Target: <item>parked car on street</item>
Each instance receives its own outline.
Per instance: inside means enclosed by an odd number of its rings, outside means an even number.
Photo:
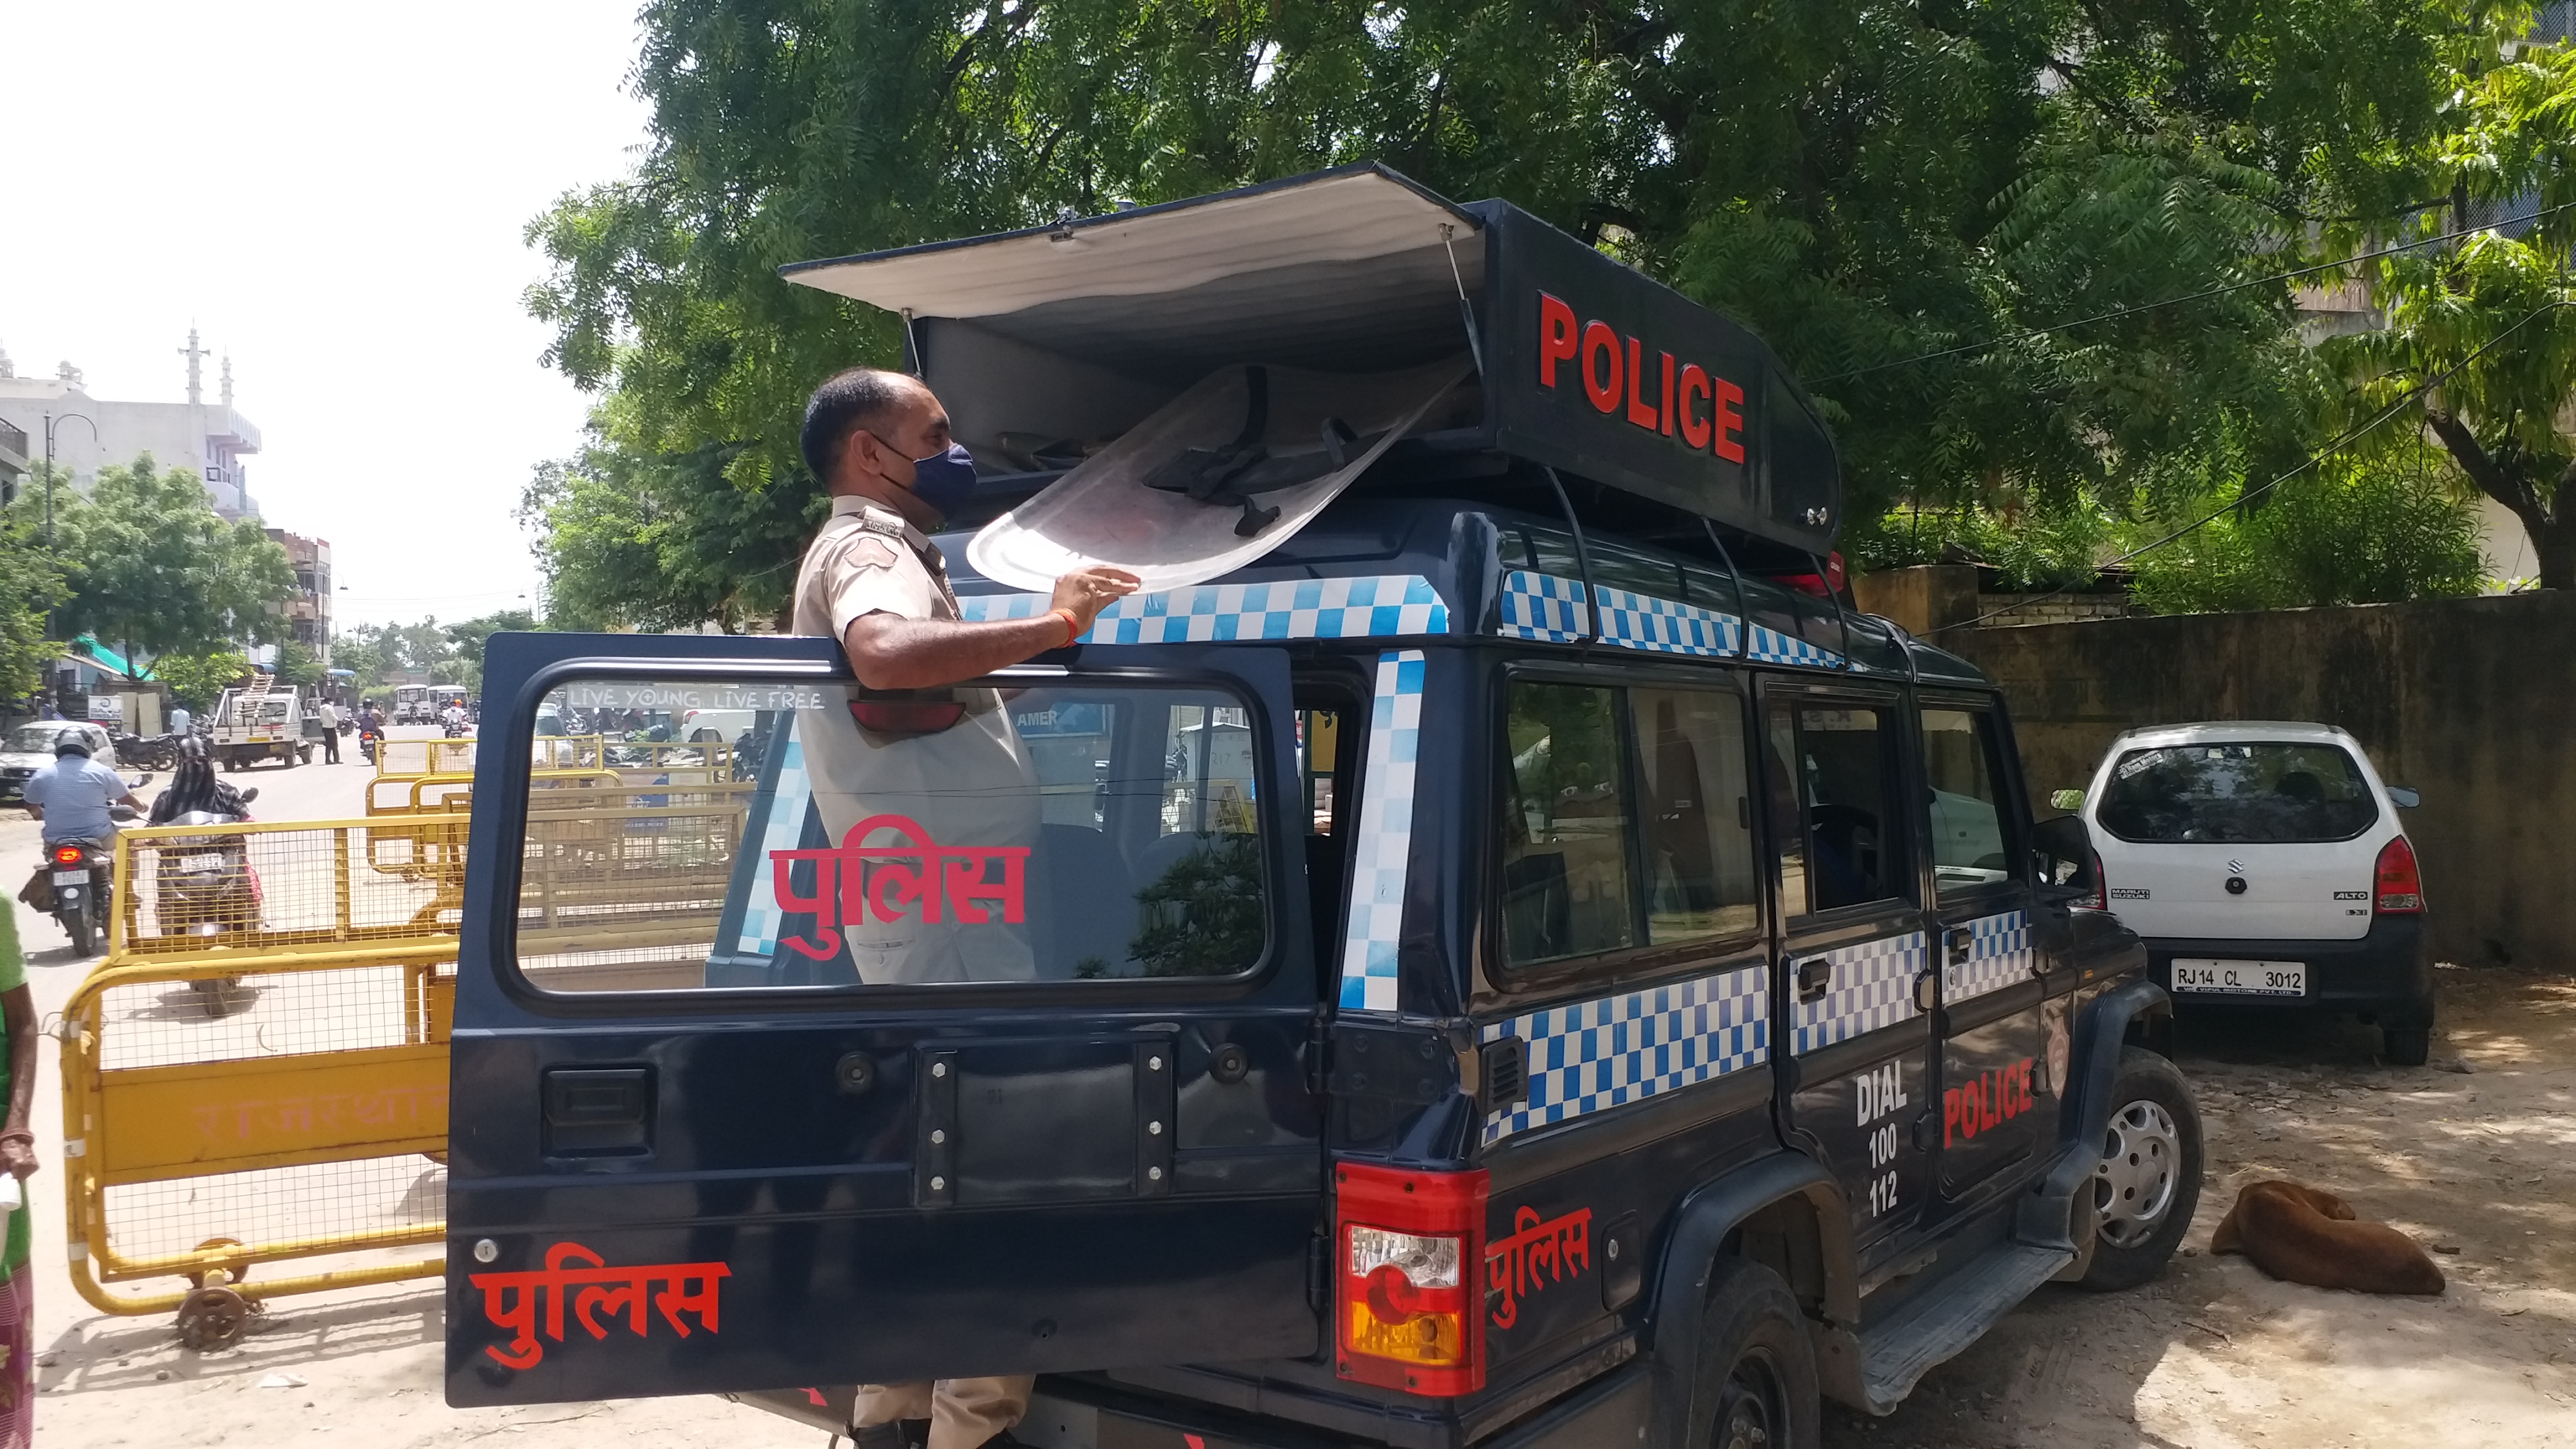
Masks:
[[[17,726],[0,746],[0,801],[15,801],[22,797],[27,780],[38,770],[54,762],[56,741],[65,733],[75,733],[88,742],[93,760],[111,769],[119,768],[120,763],[108,731],[103,726],[86,721],[66,720],[30,721]]]
[[[2384,785],[2360,743],[2340,728],[2314,723],[2239,721],[2132,730],[2114,741],[2079,803],[2100,860],[2103,903],[2147,941],[2152,979],[2167,985],[2183,1010],[2218,1005],[2352,1014],[2381,1028],[2387,1061],[2420,1066],[2427,1057],[2435,1012],[2418,860],[2397,813],[2419,802],[2414,790]]]

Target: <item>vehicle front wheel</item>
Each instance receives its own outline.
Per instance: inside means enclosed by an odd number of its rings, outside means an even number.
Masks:
[[[2201,1124],[2187,1081],[2170,1061],[2136,1046],[2123,1047],[2111,1095],[2113,1106],[2092,1184],[2096,1240],[2090,1266],[2079,1282],[2084,1288],[2107,1291],[2134,1287],[2153,1278],[2175,1252],[2195,1213],[2203,1169]]]
[[[1767,1267],[1732,1258],[1716,1267],[1705,1308],[1687,1443],[1718,1449],[1813,1449],[1820,1441],[1820,1399],[1812,1350],[1800,1307],[1786,1284]]]

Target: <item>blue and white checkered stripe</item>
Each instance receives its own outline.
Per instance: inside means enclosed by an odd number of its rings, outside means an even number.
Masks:
[[[1498,605],[1499,621],[1497,632],[1500,636],[1573,643],[1583,637],[1587,612],[1581,581],[1542,573],[1515,570],[1505,575]]]
[[[1964,960],[1947,962],[1944,967],[1943,1002],[1955,1004],[2029,979],[2038,967],[2027,914],[2017,910],[1977,918],[1965,924],[1970,933],[1969,949]]]
[[[1837,652],[1823,649],[1804,640],[1757,624],[1752,627],[1748,658],[1754,661],[1825,668],[1841,668],[1845,660]]]
[[[1482,1029],[1486,1042],[1517,1034],[1527,1045],[1528,1093],[1525,1103],[1487,1116],[1482,1137],[1487,1146],[1515,1133],[1611,1108],[1765,1063],[1769,1057],[1768,967],[1754,966],[1694,980],[1591,1001],[1540,1010]]]
[[[1449,612],[1429,580],[1416,574],[1296,580],[1268,583],[1213,585],[1129,596],[1113,603],[1079,642],[1094,644],[1140,644],[1319,638],[1403,637],[1447,633]],[[1036,594],[970,595],[959,599],[962,618],[979,622],[1033,617],[1048,611],[1049,596]]]
[[[1353,867],[1349,913],[1342,950],[1340,1009],[1394,1013],[1399,1003],[1397,961],[1412,829],[1425,656],[1419,649],[1382,652],[1377,666],[1359,822],[1352,846]]]
[[[1731,656],[1737,652],[1740,623],[1734,616],[1652,596],[1605,587],[1600,589],[1600,631],[1603,642],[1641,650],[1709,656]]]
[[[769,814],[761,824],[756,871],[746,900],[735,954],[746,957],[765,958],[775,952],[782,915],[776,904],[774,881],[777,852],[798,850],[812,795],[800,737],[791,732],[775,782]]]
[[[1791,1004],[1792,1054],[1805,1054],[1918,1016],[1913,982],[1927,968],[1927,936],[1922,930],[1833,949],[1822,954],[1831,963],[1828,992],[1820,999]],[[1795,981],[1799,966],[1813,955],[1792,963],[1790,979]]]
[[[1646,651],[1732,658],[1744,646],[1746,625],[1736,616],[1650,595],[1605,587],[1599,589],[1599,636],[1602,643]],[[1583,584],[1578,580],[1529,570],[1507,572],[1498,604],[1498,635],[1555,642],[1580,641],[1588,615]],[[1823,668],[1842,667],[1842,655],[1757,624],[1751,626],[1748,659]]]

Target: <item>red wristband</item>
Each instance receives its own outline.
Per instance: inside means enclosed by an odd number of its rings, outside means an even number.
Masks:
[[[1066,625],[1067,635],[1063,645],[1058,647],[1070,647],[1077,642],[1083,631],[1072,611],[1062,608],[1056,608],[1050,613],[1063,619]]]

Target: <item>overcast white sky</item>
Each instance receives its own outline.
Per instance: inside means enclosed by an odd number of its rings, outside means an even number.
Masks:
[[[237,406],[264,434],[249,480],[268,522],[332,542],[341,622],[471,616],[536,596],[537,574],[511,511],[533,464],[576,445],[584,398],[537,360],[547,334],[522,311],[520,292],[541,273],[521,229],[563,190],[623,175],[644,138],[645,109],[623,87],[635,51],[634,0],[452,0],[440,5],[75,1],[45,5],[0,2],[0,196],[0,339],[22,375],[48,375],[66,358],[84,369],[92,397],[183,402],[188,326],[233,360]]]

